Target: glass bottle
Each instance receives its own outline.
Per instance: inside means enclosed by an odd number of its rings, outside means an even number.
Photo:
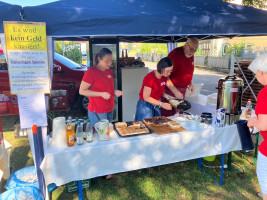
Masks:
[[[252,107],[251,99],[248,99],[248,100],[245,111],[245,116],[246,118],[250,118],[251,117]]]
[[[93,131],[90,121],[90,119],[87,119],[86,130],[86,141],[90,143],[91,142],[93,141]]]
[[[76,138],[77,145],[82,145],[83,143],[83,133],[82,126],[80,122],[80,121],[75,122],[77,123]]]
[[[87,121],[87,117],[84,117],[83,130],[83,137],[85,141],[86,139],[86,129]]]
[[[75,124],[74,122],[75,128],[75,132],[77,129],[77,123],[79,120],[77,116],[75,119]]]
[[[127,49],[125,49],[126,53],[125,57],[128,57]]]
[[[72,122],[70,116],[67,121],[66,133],[67,137],[67,143],[68,147],[72,147],[74,146],[75,138],[74,130],[74,126]]]

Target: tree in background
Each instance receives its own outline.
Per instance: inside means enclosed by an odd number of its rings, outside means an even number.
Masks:
[[[65,43],[65,49],[64,56],[77,63],[80,64],[82,63],[82,55],[81,53],[79,44],[73,41],[71,42],[66,42],[65,40],[64,45]],[[55,52],[61,55],[63,55],[63,42],[61,41],[56,41],[55,44]]]
[[[74,42],[71,42],[65,45],[65,51],[64,56],[77,63],[80,64],[82,63],[82,56],[81,51],[79,46],[80,45]]]
[[[200,46],[199,46],[197,50],[194,55],[197,56],[204,56],[205,54],[202,50]]]
[[[167,44],[165,43],[144,43],[142,44],[138,44],[135,49],[137,52],[142,53],[155,53],[164,54],[168,54]]]
[[[228,49],[227,47],[226,55],[230,57],[231,57],[231,53],[234,48],[235,52],[235,56],[237,57],[241,57],[244,49],[245,47],[245,42],[241,42],[243,43],[234,44],[234,45],[229,47]]]
[[[242,0],[242,4],[246,6],[249,6],[262,9],[267,8],[266,4],[266,0]],[[233,0],[221,0],[226,2],[230,2]]]
[[[62,42],[60,41],[56,41],[55,44],[55,52],[61,55],[63,55],[63,53]]]

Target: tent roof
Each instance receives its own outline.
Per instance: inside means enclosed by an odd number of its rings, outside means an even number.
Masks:
[[[0,1],[0,23],[1,21],[0,28],[0,33],[2,33],[4,32],[3,27],[3,21],[21,21],[20,13],[21,13],[22,8],[21,6],[8,4]]]
[[[80,0],[63,0],[42,5],[23,8],[24,17],[26,21],[39,22],[46,22],[47,30],[47,35],[55,37],[64,37],[113,36],[117,38],[121,41],[164,42],[177,42],[184,41],[187,36],[194,36],[203,39],[208,39],[220,37],[250,36],[263,35],[267,35],[267,11],[260,10],[250,7],[236,5],[224,2],[220,0],[148,0],[92,0],[88,1]],[[5,22],[12,14],[6,13],[7,18],[0,13]],[[16,12],[17,7],[15,7],[12,13]],[[4,31],[0,27],[0,32]]]

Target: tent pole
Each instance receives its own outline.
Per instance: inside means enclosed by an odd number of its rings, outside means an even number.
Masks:
[[[230,74],[231,76],[234,75],[234,68],[235,54],[235,49],[232,49],[231,56],[230,70]]]

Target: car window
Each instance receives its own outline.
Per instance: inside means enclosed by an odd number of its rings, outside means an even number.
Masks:
[[[57,53],[54,53],[54,59],[66,66],[72,69],[81,69],[86,68],[86,66],[79,64],[61,55]]]

